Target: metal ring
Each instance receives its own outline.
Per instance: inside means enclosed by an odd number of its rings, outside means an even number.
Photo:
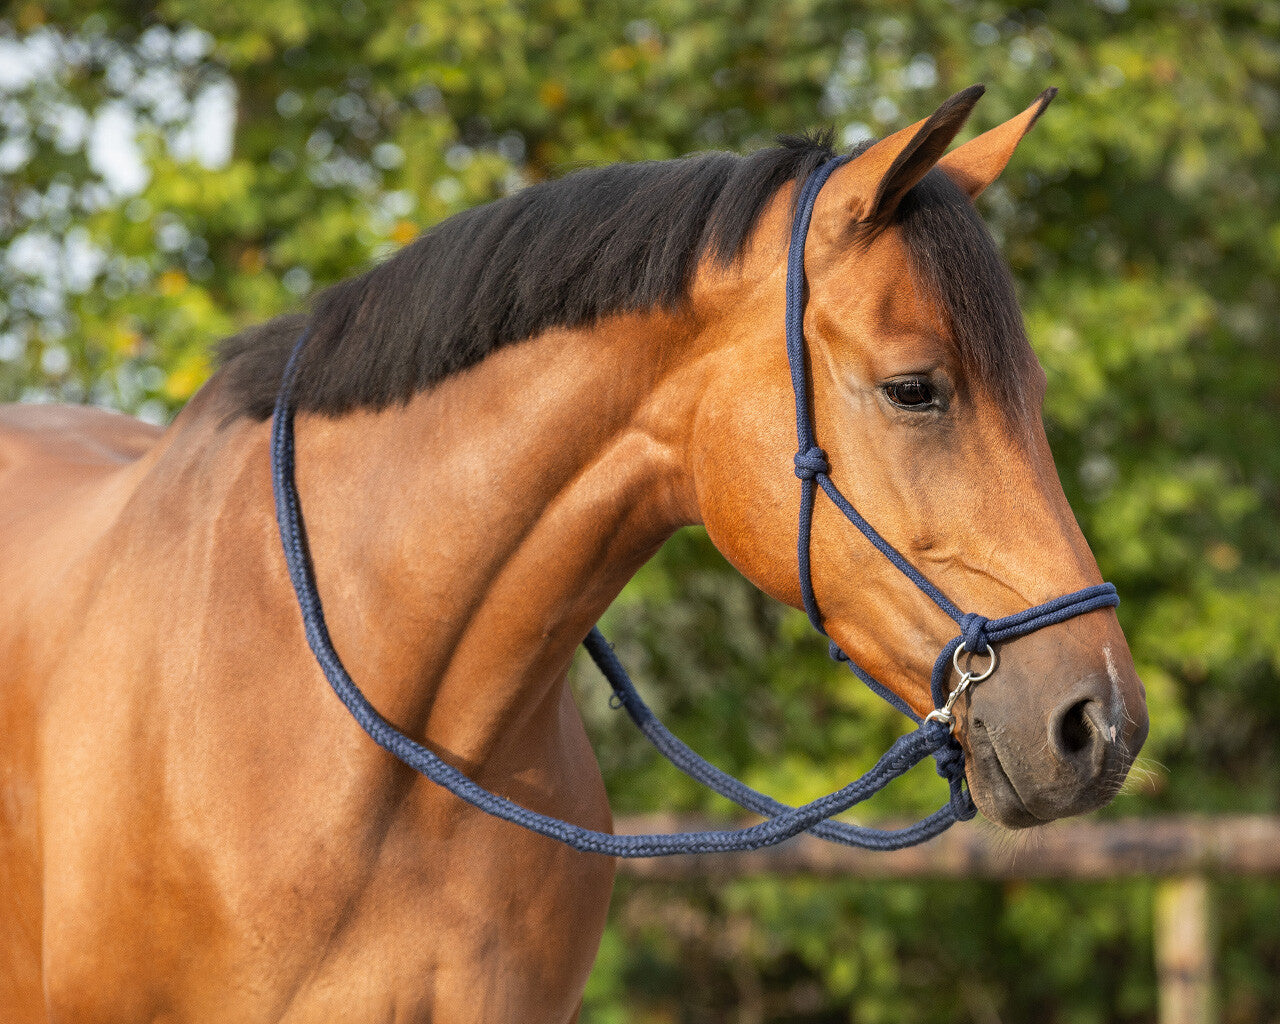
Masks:
[[[981,674],[973,674],[959,665],[959,656],[967,650],[963,639],[955,650],[952,657],[953,666],[957,672],[963,676],[968,676],[970,682],[978,682],[987,678],[994,672],[997,665],[998,659],[994,645],[989,643],[987,653],[991,659],[989,666]],[[970,651],[970,657],[979,656]]]

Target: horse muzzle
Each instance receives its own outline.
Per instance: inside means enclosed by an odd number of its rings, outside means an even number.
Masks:
[[[1148,733],[1148,719],[1140,685],[1133,674],[1130,687],[1112,670],[1088,673],[1074,684],[1038,700],[1019,674],[1007,670],[971,689],[960,738],[967,755],[967,779],[974,802],[987,818],[1012,829],[1027,827],[1102,807],[1117,794]]]

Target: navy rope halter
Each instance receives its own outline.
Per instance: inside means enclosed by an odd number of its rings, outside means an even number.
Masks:
[[[810,550],[815,493],[819,486],[862,534],[960,626],[960,634],[944,646],[932,670],[931,687],[936,709],[922,720],[904,701],[857,666],[832,641],[831,656],[845,662],[871,688],[918,724],[915,730],[897,739],[867,774],[833,793],[798,807],[789,807],[751,788],[702,759],[665,728],[644,703],[603,635],[594,627],[583,643],[615,692],[612,700],[625,709],[644,735],[681,771],[747,810],[767,818],[763,823],[739,829],[652,835],[617,835],[591,830],[529,810],[487,790],[385,720],[365,697],[343,666],[329,636],[309,554],[295,478],[292,393],[298,360],[309,333],[301,335],[288,361],[274,410],[270,452],[276,513],[289,575],[299,602],[308,643],[331,686],[358,723],[376,743],[409,766],[480,810],[583,851],[622,857],[636,857],[749,850],[772,845],[806,831],[827,840],[881,851],[918,844],[977,812],[964,783],[964,754],[951,733],[954,700],[969,686],[995,671],[995,645],[1092,610],[1118,605],[1118,596],[1112,584],[1095,585],[998,620],[963,613],[869,525],[834,485],[826,455],[816,443],[810,415],[803,332],[805,238],[818,192],[833,170],[849,158],[829,159],[809,176],[799,193],[791,236],[786,287],[786,342],[795,397],[798,447],[794,469],[801,482],[798,557],[803,606],[815,628],[826,635],[812,585]],[[827,820],[868,798],[931,754],[951,790],[949,802],[921,821],[904,829],[884,830]],[[961,652],[992,659],[983,673],[975,675],[959,668]],[[951,664],[960,672],[960,683],[949,695],[946,687]]]

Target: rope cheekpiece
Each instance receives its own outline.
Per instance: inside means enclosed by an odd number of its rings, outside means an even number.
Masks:
[[[1090,611],[1119,604],[1115,587],[1106,582],[996,620],[963,613],[864,520],[832,482],[827,454],[816,444],[810,416],[803,333],[805,240],[817,195],[826,179],[847,157],[829,159],[809,176],[798,195],[791,236],[786,287],[786,342],[795,397],[798,449],[794,466],[800,485],[798,558],[803,605],[816,630],[825,634],[812,583],[810,553],[814,502],[819,486],[857,529],[960,627],[961,633],[942,648],[932,672],[931,685],[936,710],[922,721],[905,702],[856,665],[832,641],[831,656],[846,663],[862,681],[919,725],[897,740],[867,774],[833,793],[794,809],[772,799],[711,765],[669,732],[644,703],[603,635],[594,627],[583,644],[614,690],[611,702],[623,706],[644,735],[682,772],[767,821],[741,829],[650,835],[617,835],[591,830],[529,810],[483,788],[428,749],[397,730],[376,711],[347,673],[329,636],[309,554],[295,478],[292,392],[298,361],[309,333],[301,335],[287,363],[273,415],[271,457],[276,513],[289,575],[298,599],[308,643],[332,688],[359,724],[373,740],[404,763],[482,811],[583,851],[621,857],[640,857],[750,850],[772,845],[806,831],[829,841],[876,850],[896,849],[923,842],[977,812],[964,783],[964,754],[950,732],[951,714],[947,684],[953,659],[961,651],[995,657],[991,646]],[[883,830],[827,820],[868,798],[931,754],[952,792],[946,805],[916,824],[899,830]],[[986,676],[961,673],[962,687]]]

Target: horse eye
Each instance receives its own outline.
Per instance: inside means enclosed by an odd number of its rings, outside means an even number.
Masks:
[[[934,402],[934,391],[927,381],[919,379],[911,379],[903,381],[886,384],[884,388],[886,395],[893,404],[901,408],[917,410],[932,406]]]

